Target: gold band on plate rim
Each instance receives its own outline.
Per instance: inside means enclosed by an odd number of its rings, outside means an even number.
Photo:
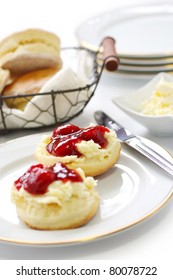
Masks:
[[[11,243],[15,245],[27,245],[44,246],[57,245],[61,246],[66,245],[77,245],[80,243],[85,243],[94,241],[111,236],[112,236],[119,232],[130,228],[133,226],[134,226],[147,219],[159,211],[173,196],[173,188],[170,193],[168,195],[156,208],[151,211],[146,215],[135,221],[122,227],[118,228],[114,230],[109,231],[109,232],[97,235],[90,236],[88,237],[75,239],[68,241],[59,242],[59,241],[48,242],[30,241],[22,241],[14,239],[0,237],[0,241],[7,243]]]
[[[155,55],[150,53],[150,54],[145,53],[140,55],[136,53],[137,54],[133,53],[133,54],[121,52],[122,51],[118,51],[118,56],[121,60],[121,58],[132,60],[130,59],[136,59],[136,60],[140,59],[145,60],[154,60],[165,59],[165,60],[173,57],[173,52],[168,52],[162,53]],[[95,52],[99,50],[100,47],[99,46],[88,42],[84,40],[80,40],[78,37],[79,44],[83,47]]]

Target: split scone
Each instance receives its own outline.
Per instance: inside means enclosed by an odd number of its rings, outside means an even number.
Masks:
[[[101,174],[111,168],[117,161],[119,157],[120,153],[121,145],[118,140],[115,132],[103,126],[97,125],[93,125],[86,128],[81,128],[77,126],[70,124],[66,124],[58,127],[54,130],[52,135],[44,136],[39,144],[37,145],[35,155],[37,161],[45,165],[52,165],[58,162],[62,162],[66,164],[70,169],[75,169],[79,167],[83,170],[86,176],[95,176]]]
[[[12,202],[15,203],[18,215],[29,227],[37,229],[48,230],[52,230],[69,229],[79,227],[85,224],[96,214],[99,204],[99,197],[97,192],[95,189],[96,181],[91,177],[85,177],[84,173],[81,169],[71,170],[61,163],[58,163],[53,166],[46,167],[41,164],[32,165],[25,173],[14,182],[11,191]]]
[[[6,86],[2,93],[2,96],[10,96],[13,98],[7,98],[5,101],[6,105],[10,108],[15,108],[24,111],[25,108],[28,103],[32,98],[32,94],[34,94],[39,93],[39,92],[46,83],[57,73],[58,69],[57,67],[54,67],[50,68],[42,69],[38,70],[29,72],[24,74],[20,76],[13,82],[10,85]],[[23,97],[16,98],[18,94],[23,95]]]
[[[52,67],[56,66],[61,68],[62,62],[60,56],[60,38],[56,35],[54,33],[39,29],[26,29],[26,30],[19,32],[14,33],[4,39],[0,43],[0,64],[1,68],[9,70],[11,74],[16,75],[20,75],[27,72],[32,71],[39,69],[43,69]]]

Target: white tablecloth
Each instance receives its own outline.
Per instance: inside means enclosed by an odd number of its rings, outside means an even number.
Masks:
[[[125,231],[103,240],[90,243],[64,247],[37,248],[13,245],[0,243],[0,259],[84,259],[114,259],[125,260],[129,259],[136,260],[149,259],[153,260],[158,258],[163,259],[167,258],[173,245],[173,205],[171,199],[160,211],[145,221]],[[61,37],[62,45],[67,46],[72,46],[77,44],[75,36],[75,28],[82,22],[92,16],[110,9],[129,4],[139,3],[139,1],[121,0],[94,1],[89,0],[85,1],[75,0],[69,1],[65,0],[61,1],[52,0],[46,1],[33,0],[27,1],[13,1],[5,0],[1,7],[0,26],[1,24],[0,39],[14,31],[30,27],[38,27],[45,28],[57,33]],[[144,127],[128,117],[123,113],[112,103],[111,99],[115,96],[126,94],[134,89],[138,88],[146,83],[146,79],[129,79],[103,73],[101,80],[94,96],[83,112],[74,122],[79,125],[84,126],[93,121],[93,114],[96,108],[102,109],[116,119],[123,125],[127,127],[135,133],[142,136],[147,137],[161,145],[173,154],[173,137],[161,138],[152,136]],[[6,135],[0,136],[0,143],[35,132],[21,132],[11,133]]]

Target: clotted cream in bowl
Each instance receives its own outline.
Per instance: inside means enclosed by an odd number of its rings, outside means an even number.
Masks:
[[[134,119],[147,128],[152,134],[160,136],[173,136],[173,76],[169,74],[163,73],[159,73],[150,81],[144,86],[136,91],[124,96],[120,97],[113,97],[113,103],[128,115]]]

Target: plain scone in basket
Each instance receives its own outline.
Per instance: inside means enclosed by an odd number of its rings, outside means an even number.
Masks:
[[[110,37],[106,37],[99,46],[97,51],[93,51],[83,47],[70,47],[61,49],[61,56],[63,63],[63,68],[54,75],[45,85],[39,93],[25,94],[26,95],[19,94],[15,96],[4,96],[0,95],[0,132],[7,132],[10,130],[35,128],[40,127],[47,127],[55,124],[58,125],[70,120],[81,113],[94,94],[104,67],[106,66],[107,70],[114,71],[117,69],[119,62],[115,49],[115,40]],[[7,107],[6,102],[8,98],[11,102],[15,102],[15,99],[26,98],[27,104],[23,111],[18,109]],[[52,89],[52,83],[54,86]]]

